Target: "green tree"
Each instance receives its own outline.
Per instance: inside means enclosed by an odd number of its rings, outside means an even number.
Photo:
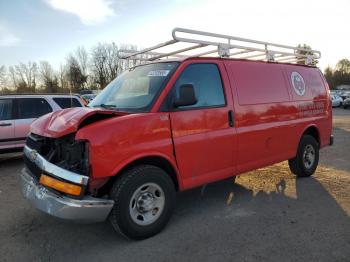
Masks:
[[[329,65],[325,70],[324,73],[326,79],[332,90],[333,89],[340,85],[350,85],[350,61],[347,59],[340,59],[333,70]]]
[[[345,75],[348,74],[350,74],[350,63],[349,59],[341,59],[336,65],[336,70]]]
[[[334,89],[335,85],[334,84],[334,76],[333,69],[329,66],[325,69],[324,74],[324,75],[331,89]]]

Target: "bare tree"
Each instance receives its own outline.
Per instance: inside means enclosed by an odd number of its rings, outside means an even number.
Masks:
[[[29,89],[33,91],[35,91],[36,85],[36,80],[38,69],[37,64],[34,62],[30,62],[30,60],[27,64],[21,63],[18,65],[19,69],[17,69],[18,72],[19,73],[17,74],[21,76],[22,80],[24,75],[24,82],[26,82]]]
[[[48,61],[40,61],[40,65],[39,72],[41,79],[44,83],[52,80],[54,76],[54,71],[52,67]]]
[[[84,47],[83,46],[79,46],[76,50],[67,57],[67,75],[69,79],[70,85],[74,92],[77,92],[85,88],[87,82],[88,76],[88,54]]]
[[[101,87],[99,88],[104,88],[106,84],[107,80],[106,71],[105,65],[107,60],[105,52],[104,44],[99,43],[98,45],[92,48],[91,53],[92,57],[91,58],[91,65],[94,81]]]
[[[36,84],[37,86],[36,79],[38,70],[37,65],[35,62],[28,62],[27,64],[21,63],[17,65],[9,67],[9,72],[13,85],[15,88],[17,92],[35,92]]]
[[[88,53],[84,47],[83,46],[79,46],[75,51],[74,55],[78,63],[82,74],[86,76],[88,75],[88,62],[89,56],[88,58]]]
[[[99,86],[102,89],[110,82],[119,74],[121,70],[120,65],[121,67],[121,60],[117,57],[118,47],[115,43],[100,43],[92,48],[91,55],[91,66],[93,77],[95,81]]]
[[[4,91],[4,90],[8,88],[8,82],[7,71],[6,66],[2,65],[1,67],[0,65],[0,90]]]
[[[66,92],[70,88],[69,83],[68,71],[66,67],[65,66],[61,64],[59,69],[58,76],[59,85],[61,89],[62,92]]]
[[[84,89],[84,86],[87,81],[87,76],[83,74],[83,73],[78,61],[75,56],[71,55],[67,58],[67,66],[68,70],[67,75],[69,79],[70,85],[73,92],[78,92],[82,89]]]
[[[107,61],[107,81],[110,82],[116,77],[118,73],[119,63],[119,59],[117,55],[118,51],[118,49],[117,45],[113,42],[112,43],[106,46]]]
[[[17,81],[17,79],[14,67],[12,66],[10,66],[9,69],[9,75],[11,79],[12,83],[12,86],[16,89],[18,84]]]
[[[52,93],[56,93],[58,90],[58,81],[57,76],[56,76],[52,67],[49,62],[45,61],[40,61],[40,65],[39,72],[42,83],[43,82],[45,89],[46,92]]]

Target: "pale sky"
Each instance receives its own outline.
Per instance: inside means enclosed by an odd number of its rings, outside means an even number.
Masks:
[[[171,30],[175,27],[181,27],[218,33],[289,45],[296,45],[300,43],[305,43],[322,52],[319,66],[323,69],[328,65],[334,66],[339,59],[346,58],[350,59],[350,0],[292,0],[288,1],[276,0],[243,0],[239,1],[231,0],[195,0],[191,1],[179,0],[154,0],[150,1],[122,0],[14,0],[8,1],[0,0],[0,65],[12,65],[20,62],[47,60],[57,67],[60,63],[64,63],[66,56],[80,45],[84,45],[88,50],[99,42],[110,42],[135,44],[145,47],[171,39]]]

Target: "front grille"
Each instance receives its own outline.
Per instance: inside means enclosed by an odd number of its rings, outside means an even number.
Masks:
[[[41,136],[32,133],[27,137],[26,141],[26,145],[30,148],[35,150],[41,155],[46,158],[53,149],[54,151],[54,139]]]
[[[24,163],[27,169],[31,172],[34,177],[35,178],[36,178],[38,182],[42,173],[42,170],[35,164],[24,154]]]
[[[64,169],[80,174],[89,175],[90,170],[88,160],[89,160],[88,151],[87,145],[85,141],[75,141],[75,134],[71,134],[58,138],[50,138],[41,136],[31,133],[27,138],[26,145],[30,148],[35,150],[43,157],[48,161]],[[26,158],[25,163],[29,170],[38,177],[42,173],[40,169],[35,166],[30,160]]]
[[[48,154],[52,149],[51,147],[52,143],[49,138],[43,137],[32,133],[27,136],[26,142],[26,146],[37,151],[39,154],[46,158],[47,158]],[[43,172],[38,166],[34,163],[25,155],[24,156],[24,163],[28,170],[31,172],[35,179],[39,181],[40,177]]]

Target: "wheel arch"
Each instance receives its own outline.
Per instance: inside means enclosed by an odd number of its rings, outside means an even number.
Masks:
[[[315,139],[319,145],[319,147],[321,142],[320,137],[320,133],[318,127],[315,125],[310,125],[306,127],[303,131],[302,135],[300,137],[299,142],[304,135],[310,135],[315,138]]]
[[[147,155],[141,155],[128,160],[120,164],[115,168],[113,172],[114,176],[111,177],[105,185],[101,188],[103,192],[108,192],[114,183],[116,179],[118,179],[122,173],[138,165],[153,165],[158,167],[164,170],[170,177],[174,183],[176,191],[182,190],[182,185],[181,181],[179,177],[179,171],[177,168],[176,163],[167,157],[161,154],[151,154]]]

